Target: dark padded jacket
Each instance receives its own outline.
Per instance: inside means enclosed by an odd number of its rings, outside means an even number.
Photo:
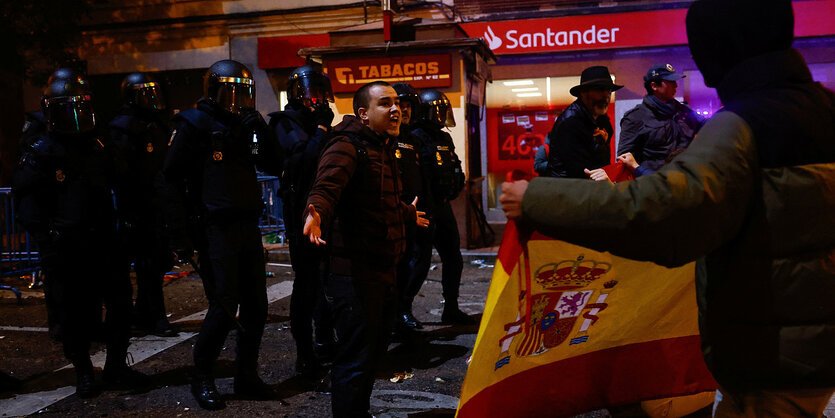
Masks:
[[[128,175],[119,190],[118,200],[120,216],[127,224],[145,227],[155,226],[155,220],[163,210],[162,197],[159,192],[160,185],[157,178],[163,167],[170,137],[170,129],[162,114],[147,112],[125,106],[109,125],[108,136],[126,161]]]
[[[71,136],[49,133],[44,133],[25,150],[14,174],[12,189],[17,201],[19,221],[40,245],[64,236],[75,236],[93,231],[105,234],[115,234],[117,225],[113,193],[125,175],[125,164],[108,139],[92,132],[86,134]]]
[[[426,206],[421,206],[430,214],[438,210],[446,203],[456,198],[463,189],[466,181],[461,162],[455,151],[454,142],[450,134],[437,125],[423,121],[417,121],[413,126],[411,132],[413,136],[417,138],[420,144],[419,158],[426,177],[426,183],[427,187],[424,193]]]
[[[659,104],[648,95],[644,97],[643,102],[627,112],[621,121],[621,128],[617,150],[618,156],[630,151],[639,164],[646,169],[656,170],[665,164],[667,156],[674,151],[688,146],[704,122],[691,108],[676,101],[671,105],[672,109],[661,109]]]
[[[286,158],[280,181],[280,188],[279,192],[283,202],[284,218],[287,236],[294,242],[297,238],[303,240],[302,229],[304,221],[302,214],[305,210],[307,198],[315,178],[319,157],[328,132],[319,128],[310,111],[306,109],[297,109],[288,103],[283,112],[274,112],[270,114],[270,126],[274,131]]]
[[[613,133],[613,129],[607,115],[602,115],[595,120],[592,115],[578,99],[570,105],[561,113],[549,134],[550,145],[548,159],[548,173],[550,177],[562,177],[587,179],[584,169],[596,169],[610,164],[610,143]],[[592,135],[597,127],[608,132],[608,138],[604,141],[601,136]]]
[[[205,100],[200,100],[196,107],[179,113],[175,118],[175,130],[172,134],[168,153],[164,165],[163,174],[168,183],[177,185],[184,181],[188,184],[190,203],[205,221],[210,222],[230,220],[240,217],[259,218],[264,205],[255,167],[271,175],[280,175],[283,162],[283,154],[272,131],[267,127],[257,134],[259,153],[252,155],[253,132],[243,127],[236,116],[221,111]]]
[[[307,203],[314,206],[321,217],[323,236],[328,242],[331,273],[365,280],[380,281],[393,284],[395,279],[395,267],[405,250],[405,224],[417,222],[415,208],[401,200],[402,187],[394,154],[395,146],[394,139],[379,135],[363,124],[357,116],[347,115],[334,129],[333,138],[326,144],[320,159],[316,178]]]
[[[676,266],[698,259],[696,275],[703,354],[707,364],[719,384],[731,391],[835,387],[835,248],[835,95],[813,80],[799,52],[790,49],[760,55],[738,64],[725,76],[718,90],[726,107],[709,120],[689,148],[656,173],[614,185],[583,180],[533,179],[523,199],[523,218],[539,230],[557,238],[629,258]]]

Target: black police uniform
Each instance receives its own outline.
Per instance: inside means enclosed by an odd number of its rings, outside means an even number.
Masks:
[[[428,183],[430,193],[426,198],[429,204],[430,227],[416,230],[415,254],[408,292],[404,297],[413,300],[426,278],[430,267],[433,244],[437,250],[442,262],[442,293],[445,300],[445,311],[458,311],[457,299],[463,266],[463,259],[461,254],[458,227],[450,203],[463,189],[464,179],[460,161],[456,154],[451,136],[440,128],[423,121],[417,122],[411,133],[421,141],[421,162],[432,175]]]
[[[37,243],[40,250],[42,267],[49,280],[62,335],[64,353],[74,366],[78,376],[86,374],[92,378],[92,365],[89,355],[89,349],[100,320],[102,300],[106,307],[105,335],[107,346],[106,371],[124,369],[130,331],[131,284],[117,236],[117,219],[113,197],[114,181],[124,175],[124,166],[108,140],[94,132],[72,135],[45,133],[24,152],[14,176],[13,190],[19,203],[19,219]]]
[[[164,232],[163,203],[158,178],[164,162],[170,130],[162,112],[142,109],[126,105],[111,122],[109,136],[127,161],[127,170],[130,174],[120,189],[118,199],[120,216],[127,244],[128,256],[134,263],[136,273],[137,289],[135,312],[135,322],[138,327],[146,330],[158,332],[169,331],[163,335],[175,335],[167,321],[162,286],[165,272],[171,267],[172,259],[168,247],[167,236]]]
[[[18,161],[27,152],[31,150],[32,145],[46,134],[47,128],[47,122],[43,112],[39,110],[35,111],[27,112],[25,116],[25,122],[23,126],[18,151]],[[42,274],[43,281],[44,299],[47,311],[47,318],[50,338],[56,341],[61,341],[62,335],[59,318],[59,314],[56,309],[57,304],[51,284],[44,274]],[[33,283],[39,279],[34,278]]]
[[[211,379],[213,364],[219,355],[229,331],[237,327],[237,377],[256,376],[258,354],[267,312],[264,253],[258,223],[263,207],[260,187],[257,180],[256,167],[272,176],[281,173],[282,156],[272,132],[265,126],[257,131],[257,154],[253,154],[253,131],[242,126],[240,117],[225,111],[202,98],[194,108],[179,113],[174,117],[175,125],[163,170],[166,181],[173,184],[186,182],[188,199],[196,214],[200,235],[192,238],[200,257],[200,272],[209,304],[209,308],[194,347],[194,358],[198,379]],[[234,317],[239,308],[239,321]]]
[[[418,196],[418,210],[430,213],[432,212],[431,201],[428,197],[428,186],[424,184],[431,178],[431,173],[426,171],[425,166],[421,164],[421,141],[411,133],[410,127],[404,125],[398,138],[395,153],[402,183],[401,201],[410,203]],[[424,280],[412,280],[412,274],[417,230],[421,229],[421,234],[425,236],[425,231],[413,224],[406,224],[406,250],[397,267],[398,307],[398,315],[411,314],[413,301]]]
[[[316,175],[318,160],[327,132],[320,128],[315,114],[306,108],[287,104],[283,112],[270,113],[270,123],[287,158],[281,179],[279,193],[282,200],[286,235],[288,240],[291,262],[295,274],[290,304],[290,324],[297,351],[296,370],[301,373],[315,373],[323,361],[327,362],[328,352],[333,342],[333,326],[322,289],[324,250],[311,244],[302,231],[304,223],[303,215],[309,192]]]

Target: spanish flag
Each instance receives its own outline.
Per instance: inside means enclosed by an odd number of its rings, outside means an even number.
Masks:
[[[704,363],[700,349],[693,264],[673,269],[622,258],[581,247],[533,233],[523,238],[511,220],[507,226],[494,271],[479,331],[461,394],[457,417],[500,417],[569,416],[597,409],[715,390],[716,384]]]

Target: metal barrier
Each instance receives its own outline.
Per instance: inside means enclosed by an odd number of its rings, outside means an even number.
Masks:
[[[279,181],[278,177],[272,176],[259,176],[258,180],[261,186],[262,193],[262,197],[265,207],[259,222],[259,226],[263,234],[275,233],[284,230],[283,215],[282,211],[281,200],[277,194],[279,186]]]
[[[19,277],[31,274],[33,278],[37,278],[40,268],[40,261],[39,254],[29,235],[16,223],[15,204],[10,188],[0,188],[0,223],[2,227],[0,243],[0,277]],[[22,294],[12,286],[0,285],[0,290],[9,290],[15,293],[19,302]]]

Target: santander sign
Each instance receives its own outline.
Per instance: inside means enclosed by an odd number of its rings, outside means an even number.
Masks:
[[[482,37],[495,54],[517,54],[615,48],[622,48],[654,45],[683,45],[687,43],[685,24],[686,10],[682,9],[656,11],[576,16],[542,19],[465,23],[461,25],[470,37]]]
[[[663,10],[602,14],[523,20],[462,23],[461,27],[473,38],[482,37],[496,55],[622,48],[682,45],[687,45],[685,21],[686,9]],[[831,36],[835,34],[835,0],[793,1],[795,20],[795,37]]]
[[[483,36],[492,50],[498,49],[504,44],[506,49],[511,50],[518,48],[535,48],[541,46],[570,46],[575,45],[579,46],[586,45],[616,43],[616,32],[621,31],[619,27],[597,29],[595,24],[585,31],[576,30],[553,32],[549,26],[545,32],[520,32],[514,29],[504,32],[504,41],[493,33],[492,29],[489,25]]]

